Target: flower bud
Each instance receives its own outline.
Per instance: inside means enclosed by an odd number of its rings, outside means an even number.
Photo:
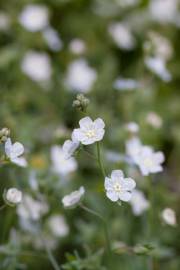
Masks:
[[[6,189],[3,195],[3,197],[6,203],[10,206],[14,206],[18,204],[22,201],[22,192],[19,190],[15,188],[12,188],[8,189],[6,192]]]
[[[90,102],[88,98],[87,98],[82,94],[78,94],[76,98],[73,102],[73,107],[83,112],[84,110],[85,112],[87,108],[89,104],[89,102]]]
[[[0,143],[6,142],[6,141],[10,135],[10,130],[7,128],[2,128],[0,131]]]

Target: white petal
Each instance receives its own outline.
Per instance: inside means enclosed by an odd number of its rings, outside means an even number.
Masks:
[[[104,186],[106,190],[112,190],[113,189],[112,184],[112,180],[110,178],[106,177],[105,179]]]
[[[116,202],[114,201],[118,201],[119,197],[118,199],[118,194],[114,191],[107,191],[106,194],[107,196],[110,200]]]
[[[111,174],[111,178],[114,180],[123,178],[124,175],[122,170],[113,170]]]
[[[76,129],[75,128],[72,134],[73,138],[78,141],[80,142],[84,137],[84,135],[80,128]]]
[[[79,122],[80,127],[82,128],[86,128],[93,123],[90,117],[86,117],[82,118]]]
[[[163,163],[165,159],[164,154],[163,153],[159,151],[160,152],[155,153],[154,155],[156,162],[161,163]]]
[[[126,202],[130,200],[131,198],[132,193],[131,195],[131,193],[126,191],[127,192],[123,192],[119,194],[119,199],[123,201],[127,201]]]
[[[11,160],[11,161],[21,167],[27,167],[27,162],[25,158],[23,157],[18,157]]]
[[[11,154],[10,155],[12,159],[17,157],[23,154],[24,152],[24,147],[21,143],[17,142],[13,144],[12,147]]]
[[[9,137],[5,143],[5,152],[8,157],[10,157],[11,150],[12,146],[12,143],[10,138]]]
[[[121,185],[122,185],[123,190],[129,191],[127,190],[133,190],[135,188],[136,184],[136,183],[133,179],[129,178],[124,178],[124,179]]]
[[[96,128],[101,129],[103,129],[105,127],[105,123],[104,122],[101,118],[97,118],[94,122]]]
[[[99,141],[103,139],[105,131],[104,129],[97,129],[96,132],[96,138],[95,136],[96,141]]]

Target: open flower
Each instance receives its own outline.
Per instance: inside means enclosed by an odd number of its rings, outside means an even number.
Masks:
[[[124,178],[124,175],[122,171],[120,170],[113,170],[110,178],[108,177],[105,178],[105,182],[104,185],[106,190],[106,194],[109,199],[114,202],[120,200],[125,201],[129,201],[131,198],[131,194],[133,189],[135,188],[136,184],[134,180],[130,178]]]
[[[12,188],[8,189],[6,192],[5,190],[4,196],[3,196],[6,203],[11,206],[14,206],[18,204],[22,201],[22,192],[19,190],[15,188]]]
[[[159,151],[160,152],[154,152],[152,148],[148,146],[143,146],[139,152],[138,155],[134,156],[134,160],[137,165],[138,165],[142,174],[142,175],[146,176],[150,174],[150,173],[154,173],[161,172],[163,169],[161,163],[163,163],[165,158],[163,153]]]
[[[161,214],[163,221],[167,224],[171,226],[176,226],[177,224],[175,211],[173,209],[169,208],[165,208],[162,212]]]
[[[66,140],[63,145],[62,148],[63,151],[65,155],[65,158],[69,159],[74,153],[79,146],[79,141],[78,141],[73,137],[75,136],[72,136],[72,140]]]
[[[131,207],[132,205],[132,210],[135,216],[139,216],[140,215],[149,208],[149,203],[142,192],[138,190],[134,190],[132,193],[132,197],[130,201]]]
[[[85,145],[93,144],[95,142],[102,140],[103,137],[105,132],[104,128],[105,126],[104,121],[100,118],[99,118],[94,121],[89,117],[85,117],[79,121],[80,128],[76,129],[74,129],[72,136],[78,141]]]
[[[85,193],[85,190],[83,186],[82,185],[79,189],[79,190],[74,191],[68,195],[67,194],[64,198],[63,196],[62,202],[65,208],[73,208],[79,204],[81,200]]]
[[[69,232],[69,228],[65,219],[62,215],[54,215],[50,217],[48,221],[48,226],[52,234],[56,237],[63,237],[67,236]]]
[[[24,152],[24,147],[21,143],[17,142],[16,141],[13,145],[10,138],[9,137],[5,143],[5,152],[6,156],[10,159],[10,161],[22,167],[26,167],[27,165],[27,164],[26,160],[22,157],[20,157]]]

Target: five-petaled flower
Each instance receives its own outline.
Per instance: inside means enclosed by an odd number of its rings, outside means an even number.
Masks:
[[[154,152],[152,148],[148,146],[143,146],[139,152],[134,158],[135,163],[138,165],[142,174],[142,175],[146,176],[150,174],[150,173],[154,173],[161,172],[163,169],[162,165],[161,165],[164,161],[164,154],[161,152]]]
[[[105,124],[103,120],[101,118],[97,118],[94,122],[90,117],[85,117],[79,121],[80,128],[76,129],[74,129],[73,134],[74,138],[78,141],[85,145],[93,144],[95,142],[102,140],[103,137],[105,132],[104,127],[105,129]]]
[[[124,178],[124,175],[122,171],[120,170],[113,170],[110,178],[108,177],[105,178],[105,182],[104,185],[106,190],[106,194],[107,196],[110,200],[115,202],[119,200],[124,201],[128,201],[131,199],[132,191],[135,188],[136,184],[134,180],[130,178]]]
[[[21,143],[17,142],[16,141],[13,145],[10,138],[9,137],[5,143],[5,153],[8,159],[12,162],[22,167],[26,167],[27,165],[27,163],[24,157],[20,157],[24,152],[24,147]]]

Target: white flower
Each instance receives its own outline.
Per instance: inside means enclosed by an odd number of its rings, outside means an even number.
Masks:
[[[69,228],[64,217],[61,215],[54,215],[50,217],[48,221],[48,226],[52,233],[55,237],[63,237],[67,236],[69,232]]]
[[[158,129],[162,127],[162,119],[157,113],[153,112],[149,112],[146,118],[147,123],[151,125],[153,127]]]
[[[129,131],[131,133],[138,133],[139,129],[139,125],[137,123],[133,122],[130,122],[125,125],[127,131]]]
[[[159,151],[160,152],[154,152],[152,148],[148,146],[142,146],[140,151],[139,151],[138,155],[134,156],[134,161],[139,167],[142,174],[142,175],[146,176],[150,174],[150,173],[154,173],[161,172],[163,169],[161,164],[163,163],[165,158],[163,153]]]
[[[34,32],[42,30],[48,25],[49,21],[49,15],[47,7],[42,5],[27,5],[23,10],[20,15],[19,20],[22,26],[28,30],[29,31]]]
[[[165,64],[165,60],[159,57],[146,57],[145,59],[145,63],[148,68],[158,76],[164,81],[168,82],[169,81],[170,81],[172,76],[171,75],[167,69]]]
[[[66,152],[65,154],[62,148],[63,147],[57,146],[53,146],[51,149],[51,157],[53,169],[55,172],[63,176],[65,176],[72,172],[76,171],[77,167],[77,163],[74,157],[69,157],[71,158],[67,159]]]
[[[74,39],[70,42],[69,47],[71,52],[75,54],[81,54],[85,52],[86,48],[84,41],[80,39],[76,38],[77,39]]]
[[[134,215],[138,216],[140,215],[149,208],[149,203],[142,192],[138,190],[134,190],[132,193],[132,198],[131,196],[130,204],[131,204]]]
[[[135,136],[130,139],[126,141],[126,154],[130,157],[131,157],[134,162],[134,157],[136,157],[140,151],[142,147],[142,144],[139,138]]]
[[[38,201],[40,200],[35,200],[30,196],[27,194],[26,193],[23,197],[22,203],[19,206],[18,204],[17,212],[19,216],[26,219],[39,220],[41,216],[42,216],[48,212],[49,208],[47,204],[44,200]]]
[[[174,210],[170,208],[165,208],[162,212],[162,213],[161,215],[164,222],[169,225],[174,226],[177,224],[176,219],[176,215]]]
[[[101,118],[97,118],[94,122],[90,117],[84,117],[86,118],[82,118],[79,122],[80,128],[76,129],[74,129],[73,134],[72,134],[75,139],[85,145],[93,144],[95,142],[102,140],[105,132],[104,128],[105,126],[104,122]]]
[[[110,178],[108,177],[105,178],[105,182],[104,184],[106,192],[107,197],[112,201],[115,201],[113,202],[120,200],[125,201],[129,201],[131,198],[131,194],[133,189],[135,188],[136,184],[134,180],[130,178],[124,178],[124,175],[122,171],[120,170],[113,170]]]
[[[15,205],[20,203],[22,200],[22,192],[19,190],[15,188],[11,188],[9,189],[5,192],[4,197],[5,201],[11,205]]]
[[[151,15],[153,19],[158,21],[162,23],[171,22],[173,22],[176,18],[178,16],[177,11],[178,9],[177,4],[178,6],[178,1],[176,0],[152,0],[150,1],[150,5],[149,7]]]
[[[79,146],[79,141],[76,140],[76,137],[75,139],[73,134],[72,136],[72,140],[66,140],[64,143],[62,147],[62,149],[64,153],[66,158],[69,159],[74,153]]]
[[[63,206],[66,208],[73,208],[79,204],[82,199],[83,195],[84,197],[85,191],[85,190],[83,186],[82,185],[79,189],[79,190],[74,191],[68,195],[64,196],[62,200]]]
[[[130,30],[125,24],[119,23],[112,23],[109,28],[109,32],[112,37],[119,48],[121,48],[125,50],[130,50],[134,48],[135,46],[135,40]]]
[[[5,143],[5,152],[6,156],[10,159],[10,161],[22,167],[26,167],[27,165],[27,163],[25,159],[26,158],[20,157],[24,152],[24,147],[21,143],[17,142],[16,141],[13,145],[10,138],[9,137]]]
[[[48,45],[50,49],[54,51],[58,51],[61,50],[61,49],[63,45],[62,41],[59,36],[56,30],[55,30],[51,27],[47,27],[42,33],[44,38]]]
[[[133,79],[129,79],[119,78],[115,80],[114,84],[114,88],[118,90],[127,91],[131,91],[136,89],[140,87],[140,83]]]
[[[51,75],[52,72],[50,59],[48,55],[44,53],[34,52],[36,51],[30,51],[26,53],[22,61],[21,66],[22,71],[33,80],[36,81],[40,82],[47,81],[50,79]]]
[[[74,61],[69,65],[65,82],[68,87],[73,90],[80,92],[86,93],[91,90],[92,87],[96,79],[97,75],[95,70],[88,65],[87,61],[83,59],[79,59]]]

